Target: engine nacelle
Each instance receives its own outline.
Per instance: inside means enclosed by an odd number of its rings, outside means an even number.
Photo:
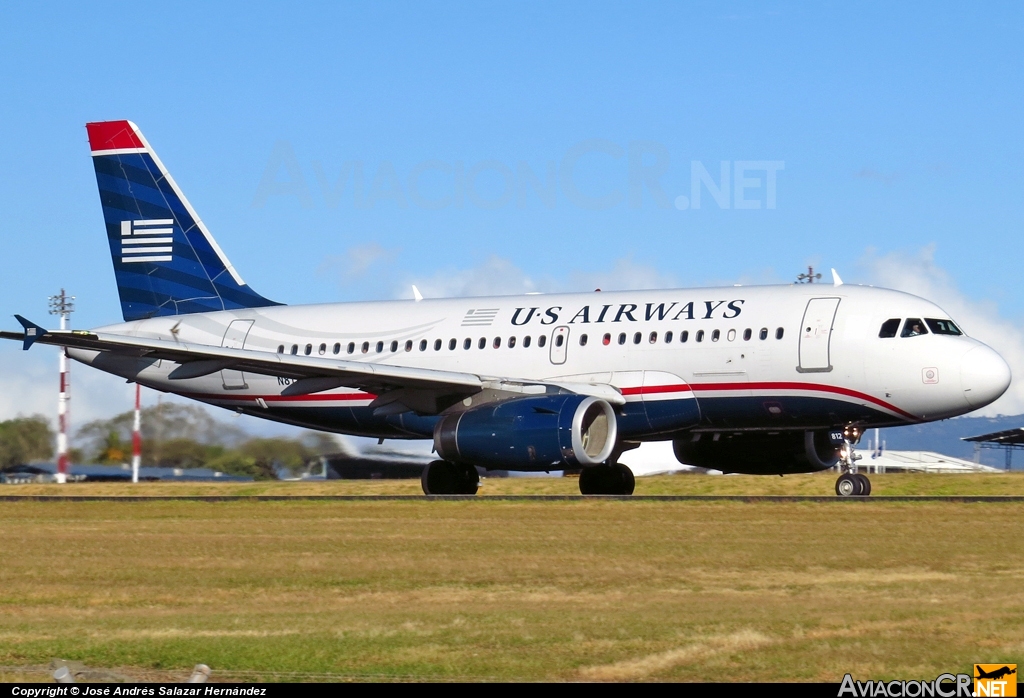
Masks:
[[[813,472],[833,467],[840,460],[842,445],[833,442],[832,432],[825,430],[816,431],[763,433],[756,432],[722,433],[716,442],[713,434],[705,433],[680,438],[674,441],[674,452],[680,463],[731,473],[762,474],[775,474]]]
[[[522,398],[483,405],[458,413],[449,414],[437,422],[434,431],[434,444],[436,452],[445,460],[476,465],[491,469],[537,471],[599,464],[610,458],[616,442],[617,424],[615,412],[608,402],[599,398],[570,394]]]

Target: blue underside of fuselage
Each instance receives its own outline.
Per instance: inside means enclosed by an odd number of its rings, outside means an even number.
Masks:
[[[885,412],[871,406],[823,397],[799,396],[729,396],[694,399],[628,403],[616,409],[619,440],[629,441],[666,440],[695,429],[750,430],[773,431],[780,430],[825,429],[854,423],[864,428],[907,424],[909,420]],[[307,407],[270,405],[267,410],[248,403],[243,406],[213,402],[219,406],[263,418],[313,429],[376,438],[401,439],[430,439],[439,416],[419,416],[412,413],[376,417],[370,407]]]

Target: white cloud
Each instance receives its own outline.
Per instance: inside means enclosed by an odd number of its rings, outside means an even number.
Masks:
[[[441,271],[425,279],[418,277],[411,279],[398,290],[396,296],[403,298],[412,298],[411,284],[415,284],[426,298],[471,297],[477,296],[508,295],[536,292],[553,292],[557,290],[555,283],[550,280],[537,281],[510,261],[493,255],[479,266],[466,269]]]
[[[655,267],[635,262],[631,257],[617,259],[611,270],[595,272],[571,272],[567,290],[580,291],[591,291],[598,288],[606,291],[617,290],[640,290],[678,287],[679,283],[674,275],[661,273]]]
[[[426,279],[412,278],[397,290],[397,298],[412,298],[411,284],[415,284],[426,298],[464,297],[519,294],[535,292],[550,293],[577,291],[643,289],[667,288],[679,285],[676,278],[659,272],[655,267],[635,262],[630,256],[616,260],[609,271],[570,271],[566,278],[533,277],[507,259],[492,256],[480,265],[466,269],[439,272]]]
[[[317,269],[318,273],[338,273],[338,283],[343,286],[365,277],[370,270],[379,263],[391,261],[396,257],[398,250],[388,249],[375,242],[354,246],[346,250],[343,255],[328,255]]]
[[[1014,377],[1024,376],[1024,332],[1012,322],[999,316],[995,302],[968,298],[957,287],[950,274],[935,263],[935,246],[931,245],[915,251],[901,251],[881,255],[870,249],[859,264],[868,270],[870,283],[880,286],[908,292],[930,300],[946,310],[968,335],[986,343],[1000,353],[1010,366]],[[1024,381],[1015,380],[1002,398],[975,413],[980,416],[1024,413]]]

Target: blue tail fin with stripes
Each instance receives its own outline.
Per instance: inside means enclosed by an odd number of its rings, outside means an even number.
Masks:
[[[125,321],[162,316],[280,305],[259,295],[244,283],[135,124],[129,121],[87,123],[87,128],[118,289]]]

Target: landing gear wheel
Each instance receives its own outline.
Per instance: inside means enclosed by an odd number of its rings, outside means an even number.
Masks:
[[[617,476],[616,480],[619,485],[619,491],[614,494],[627,495],[632,495],[635,488],[635,478],[630,468],[624,464],[617,463],[612,466]]]
[[[455,495],[459,494],[476,495],[479,485],[479,476],[474,466],[466,464],[458,464],[439,460],[432,462],[425,467],[421,476],[421,485],[425,495]]]
[[[855,496],[860,495],[863,486],[855,474],[849,473],[845,473],[837,479],[835,487],[836,494],[841,497]]]
[[[635,479],[631,470],[626,465],[617,463],[612,465],[604,464],[583,468],[580,475],[579,486],[581,494],[586,495],[631,495],[635,488]]]
[[[861,485],[860,490],[858,493],[861,496],[869,496],[871,493],[871,484],[869,479],[865,475],[858,473],[853,475],[859,480]]]

